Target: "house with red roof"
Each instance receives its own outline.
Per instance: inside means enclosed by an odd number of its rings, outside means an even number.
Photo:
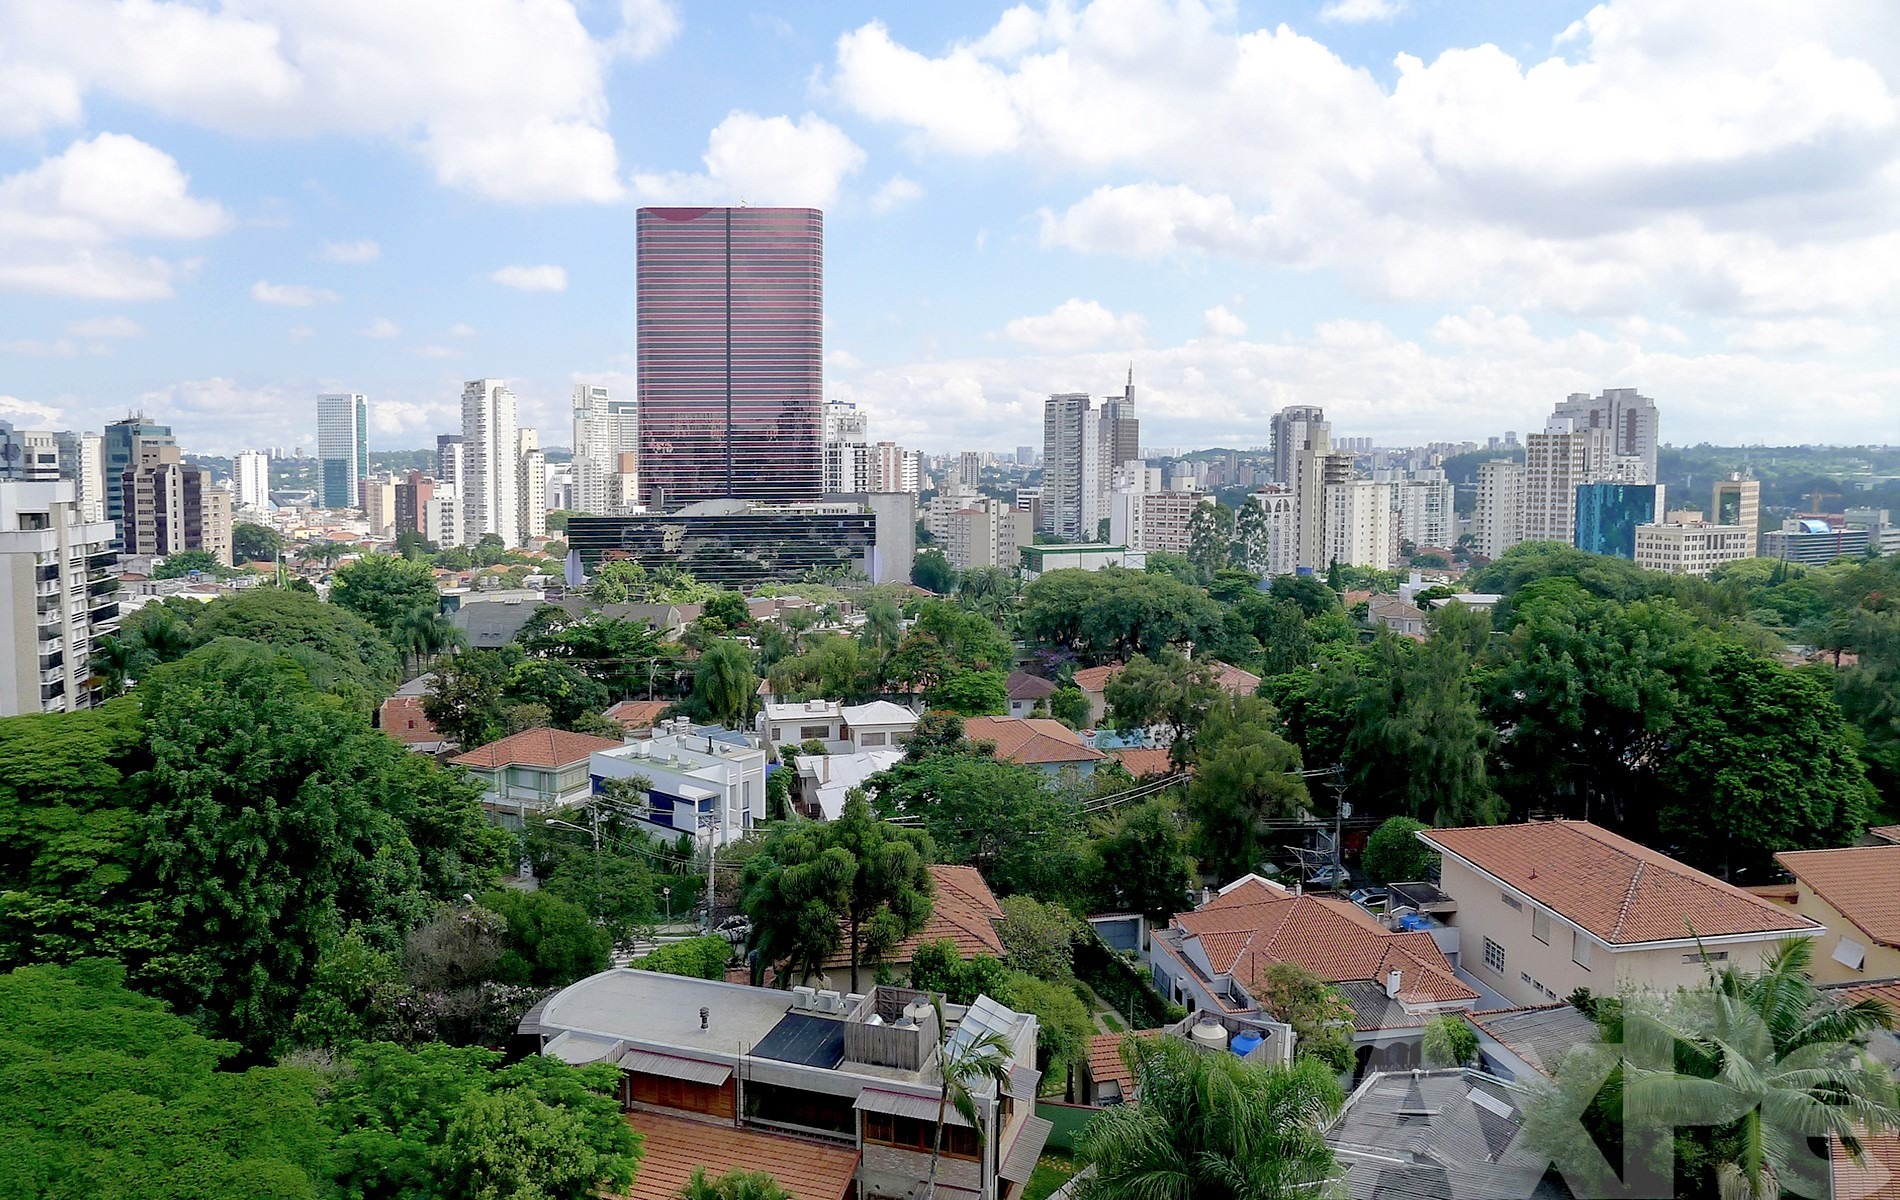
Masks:
[[[536,728],[518,733],[462,753],[449,760],[484,782],[483,806],[492,820],[508,828],[520,828],[529,815],[547,813],[582,800],[591,794],[590,757],[596,751],[620,748],[621,740],[549,728]]]
[[[409,750],[416,753],[439,754],[454,749],[456,744],[440,732],[423,711],[423,696],[397,694],[386,699],[379,708],[378,725],[388,735],[404,745]]]
[[[994,757],[1039,769],[1053,776],[1067,770],[1082,776],[1091,775],[1098,764],[1110,760],[1108,755],[1087,745],[1073,730],[1053,719],[982,716],[967,718],[964,723],[964,734],[969,741],[994,744]]]
[[[1291,962],[1337,988],[1354,1014],[1354,1039],[1362,1069],[1398,1069],[1418,1065],[1423,1026],[1435,1016],[1466,1012],[1479,1002],[1480,992],[1463,980],[1430,932],[1388,929],[1370,913],[1340,896],[1291,892],[1257,876],[1247,876],[1193,911],[1175,915],[1166,929],[1156,931],[1151,941],[1153,978],[1163,995],[1195,1012],[1206,1010],[1227,1016],[1262,1012],[1258,998],[1274,965]]]

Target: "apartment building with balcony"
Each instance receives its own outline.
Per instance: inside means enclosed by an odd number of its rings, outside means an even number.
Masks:
[[[0,717],[90,708],[102,698],[92,678],[91,658],[99,640],[118,628],[116,526],[112,521],[83,521],[74,481],[0,481],[0,627]]]

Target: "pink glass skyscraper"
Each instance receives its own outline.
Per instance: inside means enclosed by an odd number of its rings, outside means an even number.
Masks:
[[[699,501],[724,498],[774,502],[813,500],[822,494],[823,212],[804,208],[642,208],[637,213],[637,355],[641,496],[650,509],[670,510]]]

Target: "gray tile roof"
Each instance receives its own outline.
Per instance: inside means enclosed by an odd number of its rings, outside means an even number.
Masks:
[[[1327,1139],[1346,1171],[1350,1196],[1359,1200],[1569,1200],[1570,1193],[1558,1181],[1545,1179],[1544,1159],[1521,1143],[1523,1093],[1492,1076],[1469,1070],[1375,1073],[1359,1087],[1327,1132]]]
[[[1472,1014],[1471,1021],[1547,1076],[1554,1076],[1565,1054],[1574,1046],[1598,1041],[1598,1029],[1590,1018],[1569,1004],[1514,1010],[1504,1012]]]

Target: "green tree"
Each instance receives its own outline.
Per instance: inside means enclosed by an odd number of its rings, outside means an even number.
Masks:
[[[1049,710],[1052,717],[1073,729],[1082,729],[1090,726],[1092,709],[1089,699],[1080,689],[1071,685],[1058,688],[1050,697]]]
[[[439,664],[422,703],[424,713],[442,734],[468,750],[506,736],[508,719],[505,689],[512,674],[511,657],[501,652],[478,650],[463,653]]]
[[[438,655],[464,643],[462,635],[447,619],[432,607],[419,607],[399,616],[387,633],[390,642],[403,657],[405,668],[414,669],[421,667]]]
[[[732,957],[732,946],[722,937],[709,935],[666,944],[632,963],[635,968],[670,974],[710,979],[724,979],[727,966]]]
[[[1050,571],[1024,588],[1018,624],[1025,639],[1068,653],[1088,663],[1124,661],[1133,654],[1155,655],[1163,646],[1204,645],[1216,636],[1221,626],[1221,608],[1199,588],[1168,575],[1109,568],[1101,571]]]
[[[1479,1046],[1478,1036],[1462,1018],[1448,1015],[1433,1018],[1426,1023],[1423,1033],[1421,1051],[1424,1062],[1434,1068],[1460,1067],[1476,1062]]]
[[[1037,979],[1063,984],[1073,977],[1073,943],[1083,934],[1082,924],[1069,910],[1057,904],[1047,903],[1026,895],[1005,896],[999,903],[1004,915],[996,927],[1011,966]]]
[[[1233,510],[1217,502],[1197,504],[1190,518],[1188,557],[1203,584],[1211,580],[1215,572],[1228,564],[1232,555],[1235,532],[1235,516]]]
[[[497,976],[505,981],[542,987],[559,987],[606,969],[610,964],[611,940],[581,906],[541,890],[526,892],[505,888],[491,890],[480,898],[483,906],[502,916],[507,924],[507,947],[496,966]]]
[[[152,572],[152,579],[166,579],[181,578],[195,573],[221,578],[231,573],[213,554],[202,550],[185,550],[169,554]]]
[[[1279,735],[1272,706],[1256,697],[1221,697],[1209,707],[1204,723],[1193,741],[1194,776],[1188,791],[1188,807],[1196,822],[1194,847],[1203,867],[1221,878],[1232,878],[1255,869],[1264,850],[1263,822],[1297,816],[1308,800],[1299,751]]]
[[[1353,1045],[1354,1013],[1342,994],[1296,963],[1282,961],[1272,965],[1257,988],[1256,999],[1263,1008],[1295,1030],[1297,1054],[1319,1060],[1338,1073],[1352,1069],[1354,1058]]]
[[[1008,704],[1006,676],[999,670],[962,671],[942,679],[925,693],[925,699],[930,708],[951,711],[963,716],[999,715],[1005,712]]]
[[[915,553],[910,581],[917,586],[939,595],[949,595],[956,585],[957,574],[942,551],[932,547],[925,547]]]
[[[933,910],[934,880],[927,867],[934,850],[926,833],[898,828],[876,818],[861,790],[849,794],[838,819],[822,827],[828,843],[851,854],[855,871],[847,892],[845,916],[852,992],[860,991],[860,964],[876,961],[924,926]]]
[[[1211,664],[1191,661],[1170,647],[1165,647],[1153,658],[1137,654],[1104,685],[1103,694],[1109,709],[1109,718],[1116,729],[1129,730],[1158,725],[1169,730],[1177,763],[1188,752],[1188,733],[1200,724],[1207,709],[1221,693],[1213,681]]]
[[[1022,892],[1044,898],[1070,896],[1083,886],[1084,823],[1079,803],[1050,789],[1048,777],[1038,770],[980,754],[953,751],[905,761],[872,780],[879,809],[886,816],[920,817],[942,862],[976,866],[999,893]]]
[[[694,677],[693,703],[700,711],[728,728],[736,728],[742,725],[756,699],[758,682],[752,654],[743,644],[731,639],[721,639],[708,647],[702,655]]]
[[[366,712],[384,697],[397,676],[397,656],[380,630],[353,612],[321,600],[312,593],[274,587],[256,587],[203,605],[191,628],[190,643],[195,646],[220,638],[240,638],[276,647],[295,658],[318,689],[343,695]]]
[[[1051,982],[1020,971],[1011,971],[1005,982],[1009,1005],[1014,1011],[1032,1013],[1038,1020],[1038,1068],[1048,1074],[1059,1061],[1066,1069],[1086,1060],[1088,1042],[1095,1030],[1089,1009],[1079,997],[1072,983]]]
[[[735,1169],[715,1179],[708,1179],[703,1168],[695,1168],[691,1177],[678,1194],[679,1200],[794,1200],[791,1194],[780,1187],[771,1175],[763,1171],[746,1172]]]
[[[1154,921],[1164,921],[1172,914],[1186,910],[1199,874],[1174,803],[1168,796],[1158,796],[1123,810],[1090,844],[1091,877],[1095,882],[1098,911],[1139,911]]]
[[[945,938],[920,944],[914,951],[910,972],[910,984],[913,988],[941,995],[951,1004],[967,1005],[983,994],[1007,1005],[1012,999],[1008,984],[1010,973],[1004,963],[993,955],[980,952],[967,958],[962,957],[953,940]]]
[[[241,521],[233,524],[232,543],[234,561],[238,563],[275,561],[283,547],[283,537],[270,527]]]
[[[1107,1108],[1082,1131],[1077,1142],[1077,1164],[1094,1169],[1079,1191],[1080,1200],[1284,1200],[1317,1195],[1336,1169],[1321,1129],[1344,1101],[1332,1069],[1313,1059],[1278,1069],[1251,1064],[1231,1055],[1202,1053],[1178,1038],[1124,1039],[1122,1054],[1134,1077],[1141,1103]]]
[[[760,852],[746,863],[742,872],[742,905],[751,921],[750,946],[755,950],[754,983],[761,982],[767,966],[775,968],[775,984],[781,988],[820,972],[843,943],[842,927],[858,865],[848,850],[828,844],[815,824],[797,823],[772,830]]]
[[[1368,838],[1361,860],[1364,870],[1373,878],[1382,882],[1396,882],[1424,880],[1438,863],[1438,855],[1418,840],[1417,835],[1430,827],[1412,818],[1396,816],[1384,820]]]
[[[417,609],[435,610],[441,602],[431,569],[426,564],[391,555],[368,554],[337,571],[333,577],[330,594],[331,601],[361,616],[386,634],[393,630],[403,616]]]

